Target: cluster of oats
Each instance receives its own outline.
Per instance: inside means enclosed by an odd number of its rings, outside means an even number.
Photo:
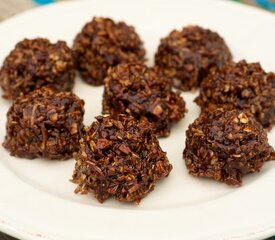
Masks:
[[[49,159],[67,159],[72,157],[73,153],[78,150],[80,134],[83,127],[84,102],[71,92],[58,92],[48,87],[44,87],[34,91],[27,95],[17,98],[12,105],[7,114],[6,135],[3,146],[10,151],[13,156],[32,159],[37,157],[41,157]]]
[[[186,135],[186,146],[183,154],[187,168],[192,175],[202,177],[209,177],[218,181],[222,181],[229,185],[235,185],[240,186],[242,183],[242,177],[249,173],[258,172],[266,160],[272,160],[275,156],[274,150],[268,143],[267,133],[262,127],[260,123],[255,120],[250,114],[240,110],[226,110],[221,107],[211,112],[203,112],[188,128]]]
[[[160,137],[168,136],[172,125],[177,123],[184,117],[186,110],[184,101],[179,92],[173,92],[170,79],[163,77],[157,68],[149,68],[143,64],[127,63],[129,64],[121,64],[116,67],[110,69],[105,80],[103,100],[103,114],[109,114],[114,117],[119,113],[133,115],[138,120],[145,119],[152,123],[154,133]]]
[[[14,100],[19,96],[30,93],[32,91],[47,85],[60,91],[68,91],[72,89],[74,85],[76,70],[72,51],[63,40],[54,44],[50,43],[49,40],[42,38],[37,38],[35,39],[25,39],[16,44],[15,48],[11,52],[6,58],[0,71],[0,84],[4,93],[3,97],[10,100]]]
[[[261,123],[263,127],[271,130],[272,127],[275,123],[275,73],[266,73],[261,67],[259,63],[248,63],[244,60],[241,61],[236,63],[232,62],[227,64],[224,68],[219,70],[214,68],[201,84],[200,90],[200,94],[195,101],[201,107],[203,111],[211,111],[216,108],[221,107],[225,109],[238,109],[249,112]]]
[[[143,44],[135,30],[132,26],[128,26],[126,23],[122,22],[115,23],[112,19],[96,17],[91,20],[93,21],[87,23],[76,37],[74,41],[73,49],[76,57],[77,66],[83,79],[88,83],[94,85],[102,85],[107,73],[108,68],[115,66],[120,63],[144,61],[145,51],[143,47]]]
[[[222,37],[208,29],[205,29],[198,26],[189,26],[184,28],[180,31],[174,30],[166,37],[162,39],[155,57],[155,63],[163,72],[167,76],[171,77],[173,80],[174,87],[183,90],[192,90],[198,87],[203,79],[209,72],[210,68],[215,67],[219,68],[223,67],[226,63],[232,59],[230,51]]]
[[[75,156],[76,160],[76,164],[72,182],[79,184],[75,191],[86,194],[90,192],[94,194],[98,201],[103,202],[108,198],[114,196],[118,201],[139,203],[141,199],[154,189],[155,184],[160,180],[168,176],[172,168],[167,158],[166,153],[161,150],[159,143],[156,137],[152,132],[152,125],[145,120],[137,121],[134,117],[123,115],[118,115],[116,120],[108,116],[104,117],[97,117],[95,122],[92,123],[90,127],[86,129],[84,135],[80,141],[80,149]]]

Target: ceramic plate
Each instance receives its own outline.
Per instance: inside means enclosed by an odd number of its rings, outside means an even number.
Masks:
[[[101,205],[92,195],[78,196],[73,193],[76,186],[69,181],[74,167],[74,159],[63,162],[38,159],[34,160],[21,159],[9,156],[8,152],[0,147],[0,230],[22,239],[35,240],[101,240],[154,239],[160,240],[183,239],[222,239],[226,240],[259,239],[275,234],[275,165],[272,161],[265,164],[261,172],[245,177],[243,186],[239,188],[230,187],[212,180],[192,177],[187,172],[182,156],[185,143],[185,133],[187,126],[199,115],[199,109],[192,101],[198,93],[182,93],[189,111],[186,117],[173,129],[169,138],[159,140],[163,149],[167,153],[170,161],[173,165],[173,170],[168,178],[157,184],[155,190],[142,200],[139,206],[117,202],[112,198]],[[21,14],[0,24],[0,58],[1,62],[18,41],[24,38],[45,37],[52,41],[65,40],[71,45],[74,37],[84,24],[94,16],[105,16],[124,21],[135,26],[145,44],[149,66],[153,63],[153,56],[161,37],[166,36],[172,29],[191,24],[197,24],[214,30],[224,37],[233,53],[235,60],[246,59],[250,61],[260,61],[266,71],[275,71],[275,15],[249,7],[227,1],[169,0],[136,1],[124,0],[94,0],[54,4]],[[86,101],[85,124],[89,125],[101,111],[102,87],[92,87],[77,79],[74,92]],[[0,120],[0,138],[2,143],[5,133],[6,113],[11,103],[1,99],[0,104],[1,113]],[[275,129],[268,134],[271,145],[275,147]]]

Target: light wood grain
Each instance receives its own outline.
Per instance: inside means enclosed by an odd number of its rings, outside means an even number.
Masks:
[[[34,7],[36,5],[30,0],[0,0],[0,21],[4,19],[9,17],[26,10]]]

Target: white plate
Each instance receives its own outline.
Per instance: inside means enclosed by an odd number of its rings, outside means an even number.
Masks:
[[[74,166],[74,160],[62,162],[54,161],[18,159],[10,156],[1,146],[0,151],[0,230],[22,239],[49,240],[149,239],[167,240],[176,239],[223,239],[232,240],[265,238],[275,233],[275,162],[268,162],[259,174],[253,174],[244,178],[244,187],[233,188],[212,180],[197,178],[188,175],[182,157],[182,153],[185,143],[185,129],[198,116],[199,108],[192,102],[196,94],[183,93],[189,112],[184,120],[174,127],[170,137],[161,141],[161,145],[166,152],[174,168],[169,177],[158,184],[153,192],[141,202],[139,206],[117,202],[111,199],[102,204],[98,203],[92,195],[78,196],[73,193],[75,185],[69,182]],[[158,1],[100,0],[55,4],[25,13],[0,24],[0,62],[4,59],[15,43],[25,37],[31,38],[39,36],[46,37],[53,41],[64,38],[70,45],[77,31],[93,16],[109,16],[117,20],[124,20],[128,23],[134,25],[145,43],[149,63],[152,64],[153,56],[160,39],[173,29],[189,24],[196,24],[216,30],[225,38],[233,53],[236,60],[245,58],[249,61],[260,61],[266,70],[275,70],[275,16],[256,9],[225,1],[200,1],[196,0],[182,1]],[[90,124],[101,111],[102,87],[91,87],[78,79],[73,91],[86,101],[85,123]],[[6,113],[11,103],[0,99],[0,108],[2,112],[0,119],[0,140],[4,140]],[[268,134],[271,145],[275,146],[275,130]]]

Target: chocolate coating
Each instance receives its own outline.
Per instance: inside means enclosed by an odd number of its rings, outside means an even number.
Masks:
[[[179,92],[176,93],[172,91],[172,87],[170,79],[162,76],[156,68],[149,68],[142,64],[121,64],[109,70],[105,80],[103,102],[103,113],[115,116],[120,113],[133,115],[137,120],[145,119],[152,123],[154,132],[158,136],[163,137],[169,135],[172,124],[175,124],[183,118],[186,112],[185,103]]]
[[[44,87],[34,91],[25,96],[20,97],[16,99],[7,114],[6,135],[3,145],[10,153],[13,156],[32,159],[35,158],[40,157],[48,159],[67,159],[72,157],[73,152],[78,150],[80,134],[83,128],[84,102],[71,92],[57,92],[48,87]]]
[[[73,88],[74,84],[76,71],[72,52],[65,42],[59,41],[54,44],[50,43],[49,40],[42,38],[38,38],[34,39],[25,39],[19,42],[6,58],[0,71],[0,84],[4,93],[3,97],[10,100],[14,100],[17,97],[30,92],[43,86],[48,85],[60,91],[69,91]]]
[[[172,78],[173,80],[174,87],[185,91],[196,89],[200,84],[202,80],[208,73],[211,67],[217,67],[219,68],[232,59],[232,56],[228,47],[225,42],[216,32],[196,26],[187,26],[180,31],[174,30],[166,37],[162,38],[155,57],[155,64],[162,70],[164,74]]]
[[[108,69],[109,67],[114,66],[120,63],[134,62],[139,61],[144,61],[145,51],[143,47],[143,44],[135,30],[132,26],[128,26],[126,23],[122,22],[115,23],[114,21],[108,18],[100,18],[96,17],[92,19],[92,21],[87,23],[76,37],[74,41],[73,49],[75,53],[78,69],[84,81],[92,85],[102,85]]]
[[[186,133],[186,145],[183,154],[187,168],[190,174],[200,177],[209,177],[218,181],[222,181],[229,185],[241,186],[242,182],[242,177],[247,174],[259,171],[266,160],[274,160],[275,155],[272,147],[268,144],[268,140],[266,132],[253,116],[248,113],[238,110],[225,110],[220,108],[208,113],[203,113],[191,124],[190,124]]]
[[[152,191],[159,180],[167,177],[172,169],[172,167],[167,158],[166,153],[161,150],[158,140],[152,132],[152,127],[150,123],[142,120],[138,121],[131,116],[122,115],[118,115],[116,120],[109,116],[105,117],[99,116],[86,131],[80,141],[80,151],[75,155],[76,163],[72,181],[79,185],[74,192],[85,194],[92,192],[99,202],[103,203],[109,197],[114,196],[118,201],[139,203],[148,193]]]
[[[244,60],[237,63],[232,62],[227,64],[223,69],[212,69],[209,75],[203,81],[200,88],[200,94],[194,101],[201,107],[203,111],[211,111],[216,108],[221,107],[228,109],[232,109],[236,108],[242,110],[251,112],[254,116],[263,126],[265,128],[271,129],[275,122],[275,73],[266,73],[261,67],[259,63],[248,63]]]

